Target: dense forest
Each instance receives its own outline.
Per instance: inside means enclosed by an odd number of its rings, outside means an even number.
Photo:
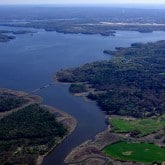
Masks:
[[[87,92],[87,89],[85,85],[83,84],[71,84],[69,90],[71,93],[80,93]]]
[[[155,43],[148,43],[144,44],[140,43],[135,43],[130,46],[132,47],[124,48],[118,47],[115,51],[105,50],[104,53],[107,53],[113,56],[112,60],[87,64],[83,66],[73,69],[63,70],[57,73],[57,80],[64,82],[69,82],[74,84],[79,83],[86,85],[95,91],[89,89],[88,99],[89,98],[97,101],[98,105],[108,114],[123,115],[127,115],[135,117],[147,117],[155,115],[160,115],[165,113],[165,51],[165,41],[159,41]]]
[[[17,108],[23,105],[29,101],[25,99],[26,98],[16,96],[12,94],[4,93],[0,93],[0,112],[3,112],[8,111],[12,109]]]
[[[58,141],[60,139],[66,135],[67,131],[67,129],[61,124],[56,121],[55,116],[47,111],[43,108],[36,104],[27,107],[11,114],[1,119],[0,122],[0,164],[3,165],[14,164],[12,165],[21,164],[27,164],[31,165],[35,164],[36,159],[38,155],[41,155],[49,151]]]

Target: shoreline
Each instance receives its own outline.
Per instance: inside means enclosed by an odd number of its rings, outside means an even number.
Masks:
[[[93,88],[88,87],[86,92],[74,93],[72,93],[69,91],[70,94],[76,97],[82,97],[85,101],[90,102],[98,103],[94,100],[90,99],[87,97],[90,92],[95,93],[103,93],[106,91],[95,91],[95,89]],[[74,83],[76,82],[60,82],[57,77],[56,74],[53,76],[53,81],[58,84],[66,85],[77,84],[81,84],[78,82]],[[89,85],[87,82],[86,85]],[[101,110],[101,109],[99,106],[100,110]],[[80,83],[83,84],[85,83]]]
[[[98,133],[95,137],[94,140],[90,140],[90,139],[85,141],[81,144],[73,149],[66,157],[64,160],[65,163],[69,165],[80,164],[96,164],[100,165],[104,164],[113,163],[117,165],[137,165],[142,164],[142,163],[130,161],[122,161],[106,155],[106,154],[102,152],[103,148],[111,144],[116,143],[122,140],[135,142],[142,143],[153,143],[153,144],[161,147],[165,147],[165,145],[157,139],[156,141],[154,138],[156,136],[160,136],[158,135],[162,134],[162,129],[147,135],[143,136],[139,138],[134,137],[130,137],[127,133],[116,133],[111,130],[111,125],[107,124],[107,128],[102,132]],[[81,97],[86,101],[90,101],[97,102],[89,99],[88,100],[87,95],[92,89],[88,88],[87,92],[77,93],[70,93],[77,97]],[[60,82],[55,74],[54,77],[55,82],[61,84],[66,85],[75,83]],[[138,119],[133,117],[127,116],[119,116],[120,117],[123,119],[128,120],[135,120]],[[119,115],[113,115],[109,116],[105,114],[105,121],[106,121],[108,117],[119,117],[117,116]]]
[[[97,165],[108,164],[108,163],[118,165],[138,165],[143,164],[143,163],[126,160],[122,160],[109,156],[103,152],[104,147],[108,146],[108,145],[117,143],[121,141],[127,141],[137,143],[150,143],[160,147],[165,147],[165,146],[162,142],[161,144],[158,139],[156,140],[153,138],[156,136],[162,134],[162,130],[160,130],[139,138],[128,136],[128,134],[126,133],[114,133],[111,128],[111,125],[108,125],[106,129],[102,132],[98,133],[93,140],[87,140],[78,146],[73,149],[67,156],[64,161],[65,163],[69,165],[86,164],[86,165],[91,163],[92,164],[97,163]],[[125,118],[127,120],[129,120],[127,116],[122,117]],[[133,120],[135,119],[130,118]]]
[[[26,101],[27,99],[27,103],[24,104],[16,108],[12,109],[8,111],[2,112],[0,112],[0,119],[6,116],[11,114],[12,113],[17,111],[28,106],[32,104],[36,104],[34,103],[40,104],[42,101],[43,100],[40,96],[36,95],[32,95],[27,93],[28,92],[20,91],[15,91],[10,89],[4,88],[0,88],[0,94],[3,93],[11,94],[17,96],[15,97],[20,97],[21,99],[21,97],[25,99]]]
[[[48,105],[41,105],[41,108],[42,106],[45,110],[49,111],[49,112],[54,114],[55,113],[57,121],[63,124],[68,130],[68,134],[66,135],[61,139],[59,139],[59,141],[49,150],[51,151],[49,151],[43,155],[39,155],[36,161],[36,165],[41,165],[45,157],[55,149],[57,145],[63,142],[75,129],[77,125],[77,123],[76,119],[72,116],[68,114],[67,113]]]
[[[77,120],[72,116],[63,111],[60,110],[54,107],[47,105],[41,105],[43,98],[37,95],[32,95],[23,91],[16,91],[9,89],[5,88],[1,88],[3,89],[0,89],[0,94],[2,93],[11,94],[17,97],[23,98],[27,100],[27,103],[24,104],[18,107],[5,112],[0,112],[0,119],[2,119],[2,118],[26,107],[33,104],[39,104],[40,107],[44,109],[50,113],[54,114],[55,117],[58,122],[62,124],[67,128],[68,132],[62,139],[59,138],[57,142],[48,152],[43,155],[39,155],[36,159],[36,165],[41,165],[44,159],[58,144],[62,143],[62,141],[66,139],[75,129],[77,125]]]
[[[115,37],[118,30],[119,31],[135,31],[141,33],[150,33],[154,32],[159,31],[165,32],[164,28],[165,26],[165,24],[149,23],[141,23],[133,22],[135,23],[119,22],[107,22],[101,21],[97,23],[93,23],[79,24],[82,25],[92,27],[98,26],[103,27],[109,27],[111,28],[110,31],[103,31],[99,32],[95,31],[74,31],[74,29],[73,29],[69,31],[67,29],[62,30],[56,29],[58,27],[51,27],[37,26],[39,27],[32,25],[31,26],[16,24],[8,24],[4,23],[0,24],[0,26],[9,27],[27,28],[28,29],[32,28],[35,29],[41,29],[47,32],[54,32],[62,34],[74,34],[91,35],[98,35],[106,37]],[[32,34],[36,32],[31,32],[33,33],[18,33],[19,34]],[[137,26],[140,29],[136,29]],[[149,28],[151,28],[152,29],[147,29]],[[74,27],[73,25],[72,29]],[[159,29],[154,29],[157,28]],[[133,29],[132,27],[133,25]],[[145,27],[146,29],[144,29]],[[16,33],[17,35],[17,31]]]
[[[66,83],[61,83],[64,84],[68,84]],[[60,82],[59,81],[59,83],[60,83]],[[81,94],[80,95],[81,97]],[[76,95],[75,94],[75,96],[76,96]],[[51,151],[50,150],[50,152],[51,152]],[[49,153],[48,152],[48,154],[49,154]]]

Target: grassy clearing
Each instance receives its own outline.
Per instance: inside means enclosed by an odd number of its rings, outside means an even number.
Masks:
[[[144,136],[152,133],[153,132],[157,132],[159,130],[163,129],[165,126],[165,116],[161,116],[161,117],[150,118],[146,119],[129,120],[128,120],[120,118],[121,117],[111,117],[110,120],[110,124],[112,125],[113,129],[114,132],[119,133],[124,133],[136,131],[139,133],[139,136]]]
[[[162,148],[153,144],[143,143],[131,143],[122,141],[122,142],[115,143],[108,146],[103,149],[103,152],[116,159],[127,161],[131,161],[143,163],[150,163],[155,162],[160,163],[165,161],[165,148]]]

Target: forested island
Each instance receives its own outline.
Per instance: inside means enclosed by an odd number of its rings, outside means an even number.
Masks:
[[[0,30],[0,42],[9,42],[9,41],[14,39],[17,37],[15,36],[14,35],[25,34],[31,34],[31,35],[37,32],[33,31],[27,30],[19,30],[15,31],[9,30]],[[15,34],[13,35],[11,35],[11,34]]]
[[[12,31],[13,34],[18,34],[16,35],[21,34],[32,34],[36,33],[36,31],[26,30],[19,30],[15,31]]]
[[[0,164],[3,165],[11,164],[15,165],[17,164],[40,165],[45,155],[48,153],[69,134],[73,131],[76,125],[76,121],[70,116],[65,113],[58,110],[52,107],[42,105],[38,104],[41,102],[41,98],[37,96],[33,96],[23,92],[19,92],[6,89],[1,89],[0,92],[0,135],[1,133],[0,140]]]
[[[15,39],[15,36],[5,35],[7,34],[0,33],[0,42],[7,42],[13,39]]]
[[[111,60],[86,64],[77,68],[62,70],[56,74],[56,80],[57,80],[63,83],[70,83],[70,92],[74,94],[79,94],[97,102],[101,109],[105,112],[108,126],[107,130],[97,135],[94,140],[84,142],[84,143],[77,147],[69,154],[65,160],[66,163],[71,163],[76,164],[80,163],[89,164],[95,162],[99,164],[112,164],[127,165],[130,163],[134,165],[141,164],[160,164],[165,161],[164,155],[165,153],[165,76],[165,41],[164,40],[153,43],[134,43],[129,47],[125,48],[121,47],[117,47],[115,51],[107,50],[103,52],[113,56]]]

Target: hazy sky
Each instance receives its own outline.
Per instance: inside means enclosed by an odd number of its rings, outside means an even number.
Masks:
[[[97,3],[95,4],[102,3],[108,3],[112,4],[111,3],[115,4],[120,3],[144,3],[142,4],[147,3],[154,4],[152,3],[159,4],[165,4],[165,0],[0,0],[0,4],[62,4],[77,3],[75,4],[80,3],[88,4]]]

